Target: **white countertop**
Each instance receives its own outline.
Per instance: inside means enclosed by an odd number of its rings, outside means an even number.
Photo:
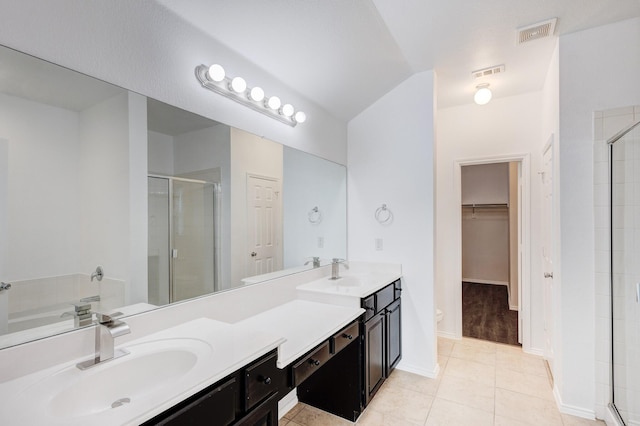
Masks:
[[[267,330],[281,335],[287,340],[279,346],[277,366],[282,369],[337,332],[364,313],[364,309],[339,306],[302,300],[294,300],[237,323],[236,325],[255,330]]]
[[[86,359],[75,359],[0,383],[0,400],[4,403],[0,413],[0,424],[23,425],[43,424],[50,425],[134,425],[149,419],[234,372],[274,349],[278,349],[277,367],[284,368],[339,331],[365,312],[360,306],[361,299],[401,277],[401,266],[378,264],[373,270],[353,262],[349,272],[344,274],[345,279],[331,282],[326,277],[297,286],[298,299],[289,301],[235,323],[203,318],[193,320],[116,346],[130,350],[131,354],[84,371],[77,369],[75,364]],[[165,375],[164,365],[171,366],[184,362],[184,353],[177,350],[183,346],[198,353],[197,365],[141,391],[135,375],[130,376],[122,371],[158,371]],[[175,362],[165,363],[164,358],[151,370],[153,354],[159,351],[172,352],[177,357]],[[112,370],[108,368],[126,364],[133,359],[145,359],[144,363],[135,368],[125,367]],[[131,402],[112,409],[111,403],[125,397],[131,398]],[[310,295],[322,299],[313,300]],[[148,375],[142,379],[150,380]]]
[[[200,318],[122,345],[130,354],[83,371],[74,366],[85,359],[78,359],[0,384],[0,399],[3,403],[0,413],[0,424],[12,425],[137,425],[170,408],[181,401],[234,372],[254,360],[274,349],[285,341],[279,335],[258,329],[251,330],[206,318]],[[110,373],[126,363],[140,359],[147,362],[146,355],[164,351],[174,351],[182,347],[196,344],[198,362],[188,371],[159,382],[149,389],[136,390],[136,384],[127,380],[136,380],[141,368],[131,365],[131,375],[119,376]],[[132,402],[112,409],[110,404],[120,398],[129,397]],[[71,415],[63,408],[70,405],[79,411]],[[105,395],[98,398],[92,397],[94,389],[98,395]],[[91,393],[81,391],[90,385]],[[111,375],[119,379],[116,384]],[[172,364],[164,368],[175,368]]]

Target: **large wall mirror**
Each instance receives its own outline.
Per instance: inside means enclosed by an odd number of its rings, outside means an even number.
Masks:
[[[12,284],[10,289],[0,291],[0,349],[69,330],[86,324],[84,311],[116,312],[130,315],[192,298],[251,284],[314,267],[312,258],[346,257],[346,167],[194,114],[24,54],[0,46],[0,281]]]

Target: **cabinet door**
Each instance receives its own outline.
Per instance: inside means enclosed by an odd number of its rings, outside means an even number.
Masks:
[[[366,387],[365,392],[366,405],[377,391],[384,381],[385,377],[385,356],[386,352],[385,335],[385,322],[386,317],[384,313],[380,313],[365,323],[365,383]]]
[[[386,309],[387,359],[385,377],[388,377],[391,372],[401,359],[401,300],[399,299]]]
[[[147,425],[156,425],[187,426],[199,424],[215,426],[224,426],[229,425],[235,421],[236,410],[237,392],[238,387],[236,379],[232,378],[226,382],[204,393],[178,410],[167,416],[159,416],[144,424]]]
[[[274,394],[266,400],[260,404],[252,411],[240,420],[238,422],[236,426],[278,426],[278,394]]]

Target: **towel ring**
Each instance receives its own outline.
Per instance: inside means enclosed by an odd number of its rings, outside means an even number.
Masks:
[[[386,204],[382,204],[382,206],[376,209],[374,217],[381,224],[386,224],[391,222],[393,218],[393,215],[390,209],[388,209]]]
[[[322,219],[322,213],[320,212],[318,207],[317,206],[315,207],[309,211],[308,215],[308,219],[311,224],[317,224],[321,223]]]

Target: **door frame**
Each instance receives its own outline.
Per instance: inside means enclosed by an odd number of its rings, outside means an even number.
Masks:
[[[530,202],[531,198],[530,167],[530,154],[526,153],[518,154],[511,154],[461,159],[454,160],[453,171],[454,183],[453,187],[454,201],[459,207],[462,203],[462,191],[461,170],[462,166],[509,162],[519,162],[519,180],[518,184],[519,192],[519,236],[520,258],[518,274],[519,282],[519,289],[518,296],[519,302],[518,327],[522,345],[524,351],[529,351],[531,339],[530,278],[531,263],[530,254],[531,245],[530,238]],[[456,245],[456,249],[453,254],[457,272],[458,283],[455,287],[455,338],[462,338],[462,214],[461,209],[456,209],[458,238]]]

